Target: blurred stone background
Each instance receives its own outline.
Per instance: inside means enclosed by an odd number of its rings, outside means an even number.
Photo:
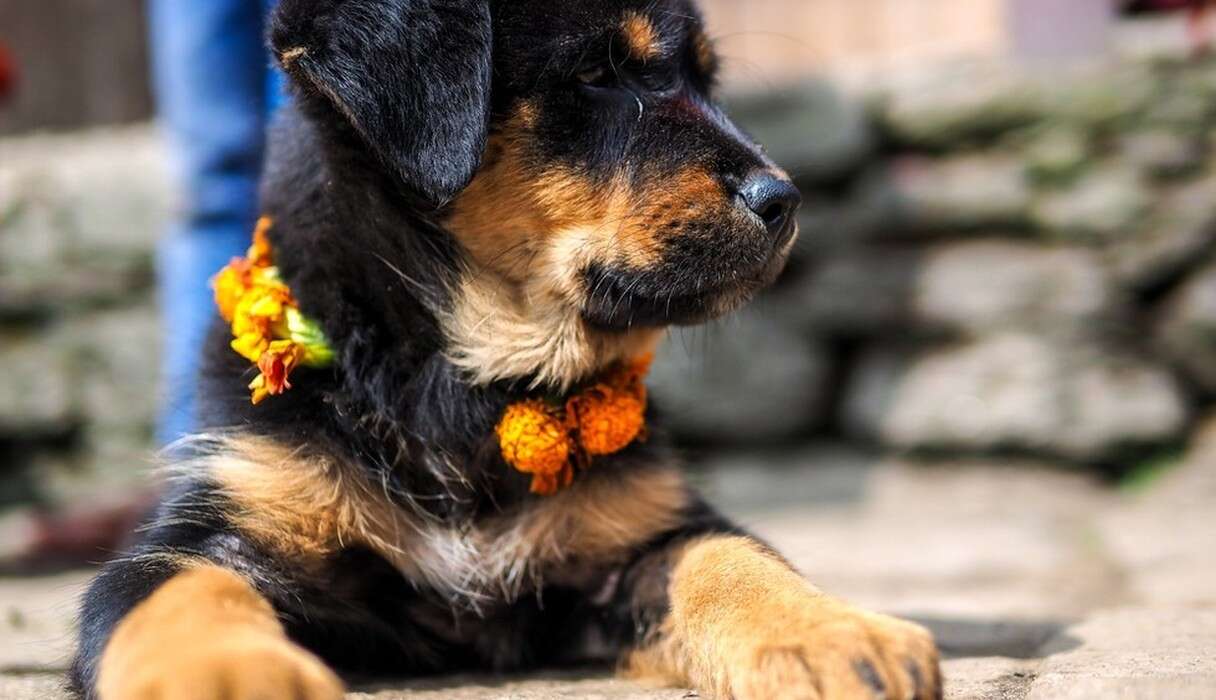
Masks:
[[[675,330],[656,369],[653,383],[677,436],[691,454],[758,455],[829,442],[875,453],[912,453],[926,459],[1007,455],[1122,476],[1171,461],[1216,396],[1216,154],[1208,134],[1216,118],[1216,60],[1193,57],[1175,24],[1124,23],[1103,14],[1104,40],[1079,60],[1022,60],[1014,50],[1017,22],[985,26],[996,5],[957,17],[940,1],[925,18],[942,36],[971,37],[908,63],[917,70],[889,71],[891,61],[917,55],[916,32],[888,18],[903,29],[885,42],[840,42],[818,58],[792,55],[778,39],[767,53],[748,31],[722,32],[730,111],[793,173],[806,196],[797,251],[781,284],[743,313],[703,329]],[[152,281],[153,245],[173,208],[167,151],[150,123],[141,48],[116,53],[122,79],[110,85],[109,108],[67,110],[73,119],[45,119],[47,65],[24,71],[16,96],[0,113],[0,201],[0,510],[120,496],[144,479],[157,400],[158,338]],[[24,48],[63,11],[63,2],[0,5],[0,43]],[[749,20],[731,3],[710,3],[710,20],[730,27]],[[113,13],[138,23],[140,2],[106,5]],[[73,105],[94,104],[95,81],[84,81]],[[835,68],[840,61],[876,69],[866,77]],[[790,76],[790,63],[817,70],[829,77]],[[107,41],[139,45],[138,35],[119,32]],[[824,2],[838,20],[847,3]],[[85,65],[75,52],[63,60]]]
[[[806,196],[798,251],[784,281],[756,306],[705,331],[675,332],[656,378],[659,394],[670,399],[672,422],[691,445],[710,440],[731,445],[794,442],[830,436],[888,450],[946,455],[1009,453],[1049,458],[1064,465],[1124,471],[1184,443],[1193,417],[1209,405],[1216,387],[1216,270],[1212,255],[1216,221],[1216,171],[1208,138],[1216,95],[1216,63],[1205,60],[1121,60],[1072,72],[1019,71],[989,64],[957,68],[857,98],[821,83],[731,100],[734,113],[796,177]]]

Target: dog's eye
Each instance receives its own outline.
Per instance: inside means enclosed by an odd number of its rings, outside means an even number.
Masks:
[[[678,81],[678,75],[673,65],[659,65],[641,74],[638,79],[648,91],[659,93],[668,92],[676,88]]]
[[[583,85],[595,87],[607,87],[615,83],[615,74],[606,66],[602,64],[598,64],[581,68],[575,75],[576,79]]]

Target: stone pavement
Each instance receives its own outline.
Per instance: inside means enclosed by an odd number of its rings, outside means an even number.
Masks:
[[[1002,461],[933,463],[871,458],[843,449],[817,448],[764,460],[732,458],[700,476],[711,494],[754,530],[772,541],[821,586],[860,603],[918,619],[934,629],[945,654],[948,699],[1166,698],[1216,698],[1216,416],[1200,426],[1197,439],[1178,465],[1137,490],[1114,489],[1085,475]],[[75,597],[89,574],[82,572],[52,577],[0,580],[0,698],[7,700],[55,700],[68,697],[59,688]],[[548,673],[522,678],[445,678],[362,689],[350,698],[407,699],[578,698],[672,700],[689,696],[682,690],[650,690],[611,678],[605,671]]]

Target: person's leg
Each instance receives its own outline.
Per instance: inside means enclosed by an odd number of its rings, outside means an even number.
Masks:
[[[288,90],[285,76],[269,54],[269,48],[266,52],[266,64],[267,68],[266,77],[267,115],[271,115],[288,100]],[[279,0],[262,0],[264,17],[268,17]]]
[[[256,189],[263,153],[267,106],[267,57],[263,42],[264,8],[257,0],[152,0],[149,10],[154,82],[160,117],[169,137],[183,199],[177,222],[161,244],[158,256],[160,292],[165,326],[163,407],[157,438],[164,444],[200,428],[195,423],[195,379],[200,348],[214,313],[208,282],[211,276],[248,245],[257,207]]]
[[[209,324],[216,316],[208,282],[221,267],[248,247],[257,208],[256,191],[263,152],[266,115],[287,99],[281,75],[273,68],[263,40],[264,16],[275,0],[150,0],[149,17],[155,84],[161,120],[171,143],[182,199],[175,223],[161,243],[158,258],[159,287],[165,327],[163,372],[165,377],[157,436],[162,445],[205,426],[196,425],[195,388],[200,349]],[[34,516],[28,536],[3,552],[7,565],[33,570],[81,565],[119,549],[148,507],[153,494],[136,493],[126,502],[95,507],[80,507]]]

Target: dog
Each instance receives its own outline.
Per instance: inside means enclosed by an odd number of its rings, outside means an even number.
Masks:
[[[254,373],[227,323],[219,320],[204,349],[204,424],[224,426],[177,449],[168,491],[129,552],[104,566],[84,596],[71,683],[83,697],[105,700],[341,698],[344,678],[530,668],[610,659],[628,676],[728,698],[935,698],[942,689],[935,641],[921,626],[853,607],[814,588],[777,553],[714,511],[689,487],[644,396],[644,362],[669,326],[700,323],[735,310],[779,275],[796,237],[799,194],[789,179],[714,103],[717,55],[692,0],[282,0],[270,22],[270,45],[294,92],[272,130],[262,192],[261,254],[273,250],[272,279],[324,339],[323,362],[261,351],[254,406],[246,389]]]

